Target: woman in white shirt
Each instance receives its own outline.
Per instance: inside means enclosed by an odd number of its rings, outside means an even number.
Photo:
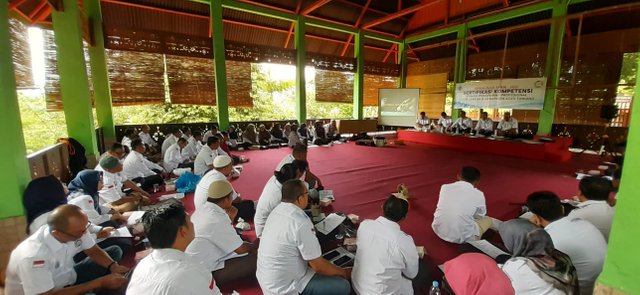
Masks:
[[[515,219],[503,223],[500,227],[500,234],[508,251],[512,253],[512,257],[501,268],[511,281],[516,295],[568,295],[579,294],[579,288],[576,269],[573,265],[569,256],[555,249],[550,236],[545,230],[537,227],[526,219]]]

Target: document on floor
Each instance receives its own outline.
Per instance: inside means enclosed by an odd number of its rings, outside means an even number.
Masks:
[[[328,234],[341,224],[346,218],[347,217],[343,216],[333,213],[331,213],[323,220],[315,225],[316,229],[323,234],[326,235]]]
[[[132,235],[129,231],[127,227],[121,227],[116,229],[111,233],[111,234],[110,238],[119,237],[132,237]]]
[[[174,193],[176,194],[171,194],[163,195],[159,197],[159,201],[165,201],[171,199],[171,198],[179,200],[185,197],[185,194],[183,193]]]
[[[145,212],[146,211],[132,211],[130,216],[128,217],[127,221],[127,225],[131,226],[136,224],[142,222],[142,218]]]
[[[495,259],[497,257],[500,255],[510,255],[497,247],[486,240],[482,239],[484,240],[472,241],[468,243],[470,244],[487,255]]]
[[[327,199],[332,200],[330,201],[335,201],[335,196],[334,198],[333,190],[320,190],[319,192],[319,196],[320,200]]]

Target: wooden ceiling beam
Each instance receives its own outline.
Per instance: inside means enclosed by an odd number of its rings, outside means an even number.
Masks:
[[[368,10],[371,3],[371,0],[367,0],[366,4],[363,6],[360,14],[357,20],[356,19],[355,27],[359,27],[360,24],[364,16]],[[352,40],[353,40],[354,34],[350,34],[348,39],[343,48],[342,53],[341,51],[341,56],[344,56],[350,45]]]
[[[332,0],[318,0],[312,4],[303,11],[302,12],[301,14],[303,15],[307,15],[314,11],[315,10],[330,2]],[[299,9],[298,10],[299,12]]]
[[[346,0],[334,0],[332,1],[339,2],[345,4],[350,5],[354,7],[362,8],[366,5],[363,5],[353,2]],[[391,13],[379,10],[369,7],[368,10],[369,11],[385,16]],[[410,19],[406,17],[399,17],[399,19],[406,21],[407,21]]]
[[[15,9],[21,5],[28,0],[15,0],[11,2],[10,1],[8,8],[9,12],[10,11],[13,9]]]
[[[375,26],[382,24],[405,15],[410,14],[429,6],[430,6],[435,4],[443,0],[435,0],[433,1],[419,4],[388,15],[378,19],[370,22],[362,26],[365,30]]]
[[[291,39],[292,34],[294,30],[295,22],[291,22],[287,37],[285,43],[284,48],[287,48],[289,43]],[[300,11],[302,3],[303,0],[298,0],[298,3],[296,9],[296,15]]]

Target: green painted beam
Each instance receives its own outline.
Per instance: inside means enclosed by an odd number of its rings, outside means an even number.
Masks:
[[[217,1],[210,4],[210,9],[212,33],[213,45],[216,93],[216,105],[218,112],[218,125],[220,130],[226,130],[229,126],[229,114],[227,86],[226,65],[223,23],[222,13],[223,7],[222,3]]]
[[[364,118],[363,101],[363,94],[364,86],[363,88],[364,78],[364,38],[362,30],[359,30],[354,36],[354,56],[356,59],[356,70],[354,78],[353,101],[353,115],[354,119],[358,120],[362,120]]]
[[[637,153],[640,149],[640,102],[632,103],[625,158],[620,188],[618,194],[615,214],[610,235],[608,251],[603,271],[598,280],[599,284],[614,288],[625,293],[614,293],[617,294],[640,294],[640,282],[638,275],[638,271],[640,264],[640,256],[634,254],[640,241],[640,236],[636,232],[638,224],[638,212],[640,212],[640,198],[637,197],[640,190],[640,153]],[[636,75],[636,82],[634,100],[640,98],[640,75]],[[638,68],[640,68],[640,59],[638,59]]]
[[[441,29],[436,30],[408,37],[405,40],[406,43],[412,43],[429,39],[453,33],[457,33],[463,25],[454,25],[456,26],[452,26]]]
[[[88,156],[98,155],[96,136],[91,103],[88,78],[82,42],[83,34],[81,24],[80,11],[77,0],[62,0],[64,11],[53,10],[52,15],[55,40],[57,47],[57,63],[60,79],[60,86],[66,121],[68,136],[75,139],[83,145]]]
[[[218,5],[222,2],[222,7],[235,10],[241,11],[264,16],[275,18],[288,21],[296,21],[296,15],[293,13],[270,8],[239,1],[233,0],[211,0],[211,3],[217,3]],[[208,4],[203,1],[196,0],[196,2]]]
[[[400,78],[398,87],[401,88],[406,88],[407,68],[408,63],[407,48],[408,45],[404,42],[403,42],[398,45],[398,52],[399,56],[398,61],[399,62],[401,67],[400,70]]]
[[[552,20],[546,58],[545,73],[547,81],[543,108],[539,115],[537,135],[550,135],[555,114],[557,89],[559,82],[561,66],[563,41],[565,32],[567,8],[567,4],[560,0],[556,0],[556,4],[553,9],[552,14]]]
[[[104,136],[105,142],[116,142],[115,126],[113,118],[112,105],[112,100],[109,81],[106,55],[105,51],[103,34],[101,9],[99,0],[85,0],[85,13],[90,20],[91,29],[94,37],[94,46],[89,47],[90,64],[94,89],[94,106],[96,110],[96,118],[98,122],[98,126],[102,128]]]
[[[306,30],[303,16],[299,16],[295,22],[294,33],[294,41],[296,52],[296,113],[299,124],[302,124],[306,122],[306,81],[305,77],[306,55],[306,43],[305,32]]]
[[[468,44],[467,43],[467,34],[468,30],[466,26],[462,25],[464,26],[459,27],[457,33],[456,54],[455,58],[454,77],[454,83],[464,83],[466,78],[466,65]],[[455,93],[452,102],[452,113],[451,115],[453,120],[458,119],[458,110],[454,109],[455,103]]]
[[[0,178],[3,182],[0,186],[0,218],[14,217],[23,215],[22,194],[30,179],[29,165],[26,159],[26,152],[16,89],[16,84],[11,52],[12,48],[10,40],[8,6],[5,0],[0,7],[0,40],[6,40],[0,43],[0,109],[2,113],[0,117],[0,125],[4,129],[3,134],[7,140],[0,146],[0,153],[4,156],[4,160],[0,162]]]

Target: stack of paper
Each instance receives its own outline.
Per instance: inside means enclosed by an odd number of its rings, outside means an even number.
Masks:
[[[163,196],[159,197],[159,201],[164,201],[168,200],[172,198],[179,200],[183,198],[184,198],[185,194],[183,193],[176,193],[174,194],[161,195]]]
[[[325,235],[329,234],[332,231],[342,223],[346,218],[345,216],[341,216],[337,214],[333,213],[329,215],[323,220],[315,225],[315,228],[320,232]]]

